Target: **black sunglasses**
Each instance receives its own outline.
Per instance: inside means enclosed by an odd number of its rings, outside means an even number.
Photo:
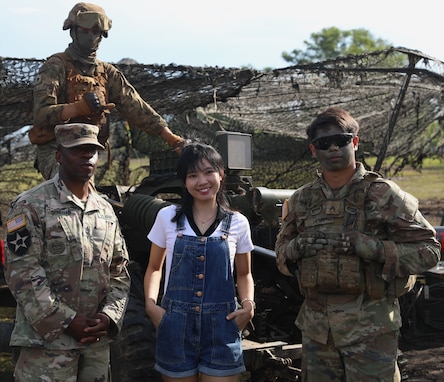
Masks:
[[[342,133],[344,134],[340,134],[322,137],[313,140],[312,143],[316,149],[321,150],[325,150],[329,149],[332,144],[333,144],[338,147],[343,147],[349,144],[353,138],[353,134],[349,133]]]

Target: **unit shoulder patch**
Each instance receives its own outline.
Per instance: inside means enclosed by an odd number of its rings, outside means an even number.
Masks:
[[[28,251],[30,247],[31,243],[31,235],[27,228],[23,228],[7,234],[7,245],[9,250],[17,256],[21,256],[25,255]]]

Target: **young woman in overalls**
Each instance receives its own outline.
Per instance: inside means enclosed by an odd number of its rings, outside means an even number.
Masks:
[[[248,221],[244,215],[229,208],[224,189],[224,165],[220,154],[210,145],[195,143],[185,147],[179,159],[177,170],[178,177],[184,181],[186,192],[181,207],[171,205],[160,210],[148,237],[152,244],[149,263],[145,277],[146,310],[157,329],[156,352],[156,369],[162,374],[164,381],[203,382],[236,382],[239,374],[245,370],[242,354],[241,331],[254,315],[254,286],[251,270],[251,257],[250,252],[253,248]],[[164,261],[165,271],[164,293],[160,305],[157,305]],[[236,281],[233,276],[234,265],[236,270]]]

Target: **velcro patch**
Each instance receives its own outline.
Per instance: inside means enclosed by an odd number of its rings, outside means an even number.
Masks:
[[[21,256],[25,255],[28,251],[30,247],[31,243],[31,235],[28,229],[24,228],[19,231],[12,232],[7,234],[7,245],[9,250],[16,255]]]
[[[26,226],[26,222],[25,215],[23,214],[19,214],[21,215],[16,216],[7,222],[7,232],[10,233],[11,233],[25,226]]]
[[[325,213],[328,215],[338,215],[343,214],[344,206],[344,202],[341,200],[327,200],[326,205],[326,209]]]

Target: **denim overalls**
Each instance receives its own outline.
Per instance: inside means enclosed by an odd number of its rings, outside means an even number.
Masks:
[[[193,375],[199,372],[215,376],[224,376],[237,374],[245,370],[242,357],[241,334],[235,321],[226,319],[227,315],[237,309],[236,292],[232,272],[227,238],[231,223],[232,213],[228,213],[221,222],[223,235],[219,237],[191,236],[183,235],[185,214],[177,220],[177,234],[167,289],[161,303],[166,312],[158,326],[156,349],[156,369],[167,376],[179,378]]]

